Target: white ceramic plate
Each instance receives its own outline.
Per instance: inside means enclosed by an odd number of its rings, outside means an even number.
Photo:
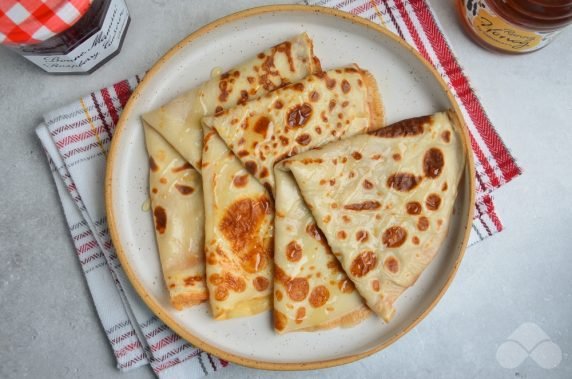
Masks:
[[[349,362],[364,357],[389,345],[409,330],[429,312],[447,288],[461,260],[469,234],[473,200],[473,167],[470,153],[465,174],[461,183],[455,211],[446,243],[435,259],[413,287],[405,292],[396,304],[397,314],[388,325],[373,316],[354,328],[310,333],[299,332],[279,336],[273,332],[270,312],[252,317],[216,322],[210,317],[207,303],[181,312],[170,306],[168,293],[163,282],[155,241],[151,213],[141,210],[148,197],[148,165],[140,116],[208,79],[213,68],[219,66],[226,70],[271,46],[304,31],[314,39],[315,51],[325,69],[346,65],[353,62],[372,72],[377,80],[384,102],[387,123],[451,108],[459,112],[450,94],[436,72],[411,49],[395,36],[370,22],[335,10],[303,6],[270,6],[246,11],[223,18],[199,30],[177,45],[158,62],[148,74],[127,105],[115,134],[109,160],[106,182],[107,209],[113,240],[124,268],[137,291],[151,309],[168,325],[190,342],[225,359],[251,367],[278,369],[298,369],[326,367]]]

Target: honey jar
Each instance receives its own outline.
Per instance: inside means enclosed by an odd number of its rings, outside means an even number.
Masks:
[[[483,47],[505,53],[519,54],[533,52],[546,46],[568,25],[572,22],[572,0],[457,0],[457,4],[462,23],[470,36]]]

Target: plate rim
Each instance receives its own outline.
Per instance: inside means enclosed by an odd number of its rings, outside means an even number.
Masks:
[[[255,7],[233,13],[215,20],[199,28],[180,41],[165,53],[159,60],[155,62],[131,95],[118,121],[108,154],[105,175],[105,203],[107,220],[112,241],[123,269],[137,293],[154,314],[181,337],[198,348],[225,360],[244,366],[260,369],[282,371],[320,369],[346,364],[365,358],[391,345],[419,324],[433,309],[447,291],[457,272],[466,251],[471,229],[471,221],[474,217],[475,189],[475,168],[468,129],[456,100],[438,71],[416,50],[399,37],[385,28],[359,16],[332,8],[299,4],[283,4]],[[443,285],[439,290],[436,297],[422,313],[410,323],[383,342],[366,351],[337,358],[307,362],[282,362],[262,361],[238,355],[225,351],[202,340],[188,331],[169,315],[159,303],[147,292],[131,266],[129,260],[120,240],[113,207],[113,175],[121,134],[126,127],[128,118],[142,93],[155,74],[159,72],[165,63],[178,53],[182,48],[211,31],[227,23],[259,15],[274,12],[300,12],[324,14],[341,18],[378,32],[385,38],[389,38],[414,55],[431,73],[445,93],[457,118],[466,156],[465,174],[468,168],[469,180],[469,209],[463,238],[458,255]]]

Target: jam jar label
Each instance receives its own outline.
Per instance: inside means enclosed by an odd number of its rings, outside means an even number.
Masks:
[[[483,40],[493,46],[506,51],[517,52],[529,52],[537,50],[548,44],[558,33],[558,31],[546,32],[539,32],[528,30],[510,23],[499,16],[482,0],[463,0],[464,5],[463,12],[472,30]]]
[[[24,57],[42,68],[46,71],[52,73],[83,73],[88,72],[119,49],[125,32],[129,22],[129,13],[124,0],[112,0],[100,30],[82,43],[66,54],[52,55],[24,55]]]

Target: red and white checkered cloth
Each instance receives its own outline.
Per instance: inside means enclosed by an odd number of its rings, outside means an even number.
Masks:
[[[92,0],[0,0],[0,43],[5,44],[32,44],[44,41],[57,34],[67,29],[80,19],[87,11],[91,5]]]
[[[46,151],[80,263],[85,275],[99,316],[117,359],[118,367],[123,370],[150,363],[153,370],[161,378],[202,376],[226,366],[228,363],[203,352],[183,341],[146,308],[127,280],[113,248],[106,222],[103,190],[106,156],[114,130],[122,110],[142,76],[135,76],[89,95],[67,106],[44,115],[45,122],[37,128],[37,133]],[[451,88],[461,107],[471,134],[471,142],[475,157],[478,193],[471,245],[502,230],[502,225],[495,212],[491,192],[520,174],[520,170],[486,115],[453,54],[430,8],[424,0],[346,0],[342,2],[333,0],[310,1],[311,4],[336,7],[378,22],[399,35],[416,48],[437,68]]]

